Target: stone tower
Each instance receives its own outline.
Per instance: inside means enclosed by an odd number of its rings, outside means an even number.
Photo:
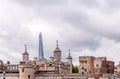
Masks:
[[[70,54],[70,50],[69,49],[69,54],[67,58],[67,62],[70,66],[70,73],[72,73],[72,58]]]
[[[84,67],[84,74],[88,74],[86,75],[90,77],[90,75],[94,73],[94,63],[95,57],[91,56],[79,56],[79,60],[80,64],[79,69],[79,73],[82,73]]]
[[[42,35],[40,31],[39,38],[39,50],[38,55],[38,59],[43,59],[44,57],[43,46]]]
[[[32,65],[28,63],[20,62],[19,67],[19,79],[35,79],[35,71],[33,65]]]
[[[54,52],[54,61],[57,62],[61,62],[61,51],[58,46],[58,39],[57,42],[57,46]]]
[[[21,59],[25,62],[28,62],[29,60],[29,55],[27,51],[27,45],[25,45],[25,51],[22,55],[24,56],[22,56],[23,58]]]
[[[18,67],[19,69],[19,79],[35,79],[35,71],[33,65],[32,65],[30,60],[29,62],[29,55],[27,51],[27,46],[25,44],[25,52],[21,55],[23,55],[23,58]]]

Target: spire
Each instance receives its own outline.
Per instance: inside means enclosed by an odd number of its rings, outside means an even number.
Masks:
[[[44,58],[43,45],[42,37],[42,33],[40,31],[39,38],[39,50],[38,55],[38,59],[43,59]]]
[[[54,52],[61,52],[61,51],[58,46],[58,40],[55,42],[57,43],[56,47],[57,46]]]
[[[27,45],[25,43],[24,47],[25,45],[25,52],[23,53],[24,55],[27,54],[28,55],[27,49]]]
[[[69,57],[70,55],[70,48],[69,50]]]
[[[25,43],[24,47],[25,45],[25,52],[27,52],[27,45]]]
[[[56,41],[57,45],[57,49],[58,47],[58,40]]]
[[[67,59],[72,59],[71,55],[70,54],[70,48],[69,50],[69,54]]]

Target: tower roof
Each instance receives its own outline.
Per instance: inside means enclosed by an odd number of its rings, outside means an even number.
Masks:
[[[56,50],[55,48],[54,52],[61,52],[61,51],[58,46],[58,40],[56,41],[57,45]]]
[[[69,54],[67,58],[68,59],[72,59],[71,55],[70,54],[70,48],[69,50]]]
[[[25,43],[24,47],[25,45],[25,50],[23,54],[24,55],[29,55],[27,51],[27,45]]]

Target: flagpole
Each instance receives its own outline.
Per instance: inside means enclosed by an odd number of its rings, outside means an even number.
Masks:
[[[6,75],[5,68],[4,66],[3,71],[3,79],[7,79],[4,77],[6,77],[5,73]]]

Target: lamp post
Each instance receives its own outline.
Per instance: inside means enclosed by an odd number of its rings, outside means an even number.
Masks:
[[[6,79],[6,75],[4,74],[6,74],[5,69],[5,67],[3,67],[3,79]]]
[[[113,79],[116,79],[116,74],[114,72],[113,76]]]
[[[82,79],[84,79],[84,68],[83,66],[81,70],[82,74]]]

